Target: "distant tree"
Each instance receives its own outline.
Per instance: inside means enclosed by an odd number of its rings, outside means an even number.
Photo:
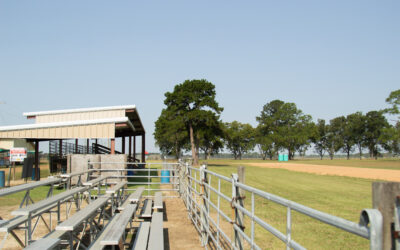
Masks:
[[[342,125],[345,127],[343,127],[342,136],[342,143],[343,141],[342,151],[347,154],[346,155],[347,160],[351,159],[350,158],[350,153],[353,152],[354,147],[355,143],[352,127],[352,125],[348,119],[344,117],[343,116],[344,120],[342,121],[344,121]]]
[[[394,114],[400,114],[400,89],[397,90],[393,91],[392,91],[389,96],[386,100],[387,103],[391,105],[392,105],[392,107],[385,110],[387,113]]]
[[[318,121],[315,127],[315,130],[311,138],[312,141],[314,145],[315,150],[318,154],[319,155],[321,160],[323,159],[323,155],[324,156],[327,149],[327,132],[328,128],[326,124],[325,125],[325,120],[321,119],[318,119]]]
[[[364,145],[369,149],[370,157],[377,159],[380,153],[380,147],[384,141],[383,134],[385,130],[389,127],[389,125],[386,119],[383,115],[383,112],[379,111],[371,111],[366,114],[366,128],[364,140]]]
[[[204,156],[205,160],[209,159],[211,155],[217,154],[224,146],[223,137],[224,137],[223,126],[222,122],[218,120],[218,116],[211,116],[209,120],[205,123],[205,126],[201,129],[200,129],[198,133],[200,145],[200,149],[204,152]]]
[[[263,160],[264,160],[268,157],[271,161],[278,151],[276,144],[274,142],[273,138],[271,134],[267,132],[264,132],[264,128],[263,128],[259,125],[255,130],[255,143],[257,147],[258,148]]]
[[[353,143],[357,146],[359,152],[359,156],[360,160],[362,157],[362,151],[365,134],[366,128],[366,118],[361,112],[358,112],[351,114],[346,117],[347,123],[347,127],[348,131],[351,135]]]
[[[310,132],[312,127],[311,116],[303,114],[301,110],[297,108],[294,103],[286,103],[280,100],[274,100],[264,105],[260,115],[255,119],[258,121],[260,126],[271,134],[271,138],[276,146],[276,148],[283,148],[288,149],[289,159],[293,159],[295,152],[306,145],[310,143]]]
[[[160,116],[155,123],[155,129],[154,136],[156,143],[159,147],[161,152],[166,155],[174,155],[178,160],[181,156],[181,152],[188,144],[188,135],[187,130],[180,116],[175,116],[177,115],[173,113],[169,113],[166,109],[163,109]]]
[[[214,119],[214,117],[220,114],[224,110],[219,105],[215,99],[216,96],[215,87],[212,83],[204,79],[199,80],[187,80],[182,83],[175,86],[174,91],[165,93],[165,99],[164,103],[167,107],[168,112],[174,113],[181,118],[188,131],[192,153],[193,163],[194,165],[198,165],[198,156],[200,144],[199,131],[204,128],[209,120]]]
[[[231,151],[234,156],[235,160],[242,159],[242,155],[252,150],[254,147],[255,140],[254,139],[254,133],[255,135],[254,128],[249,124],[244,124],[234,121],[230,123],[225,123],[224,130],[224,135],[226,148]]]
[[[343,142],[343,138],[345,119],[342,115],[341,117],[338,117],[331,120],[327,130],[326,145],[327,151],[331,160],[332,160],[336,152],[337,152],[342,148],[344,144]]]

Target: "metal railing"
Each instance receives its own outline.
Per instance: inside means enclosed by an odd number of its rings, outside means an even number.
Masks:
[[[179,183],[178,178],[178,171],[179,163],[148,163],[126,162],[92,162],[88,161],[88,169],[92,169],[91,176],[92,180],[96,176],[104,175],[108,176],[107,181],[108,184],[112,183],[114,178],[116,180],[127,179],[127,186],[126,191],[132,191],[136,190],[138,186],[144,186],[147,194],[142,197],[149,198],[154,197],[153,192],[156,191],[171,191],[172,195],[164,195],[165,198],[178,198]],[[169,181],[162,182],[163,178],[167,178]],[[107,187],[102,187],[99,191],[105,190]],[[96,168],[96,166],[100,166],[100,168]]]
[[[361,211],[359,224],[327,213],[319,211],[261,190],[251,187],[240,182],[237,174],[227,177],[208,170],[204,165],[199,168],[196,168],[181,162],[178,168],[179,182],[179,192],[186,206],[189,216],[200,235],[202,244],[206,248],[211,244],[218,249],[259,249],[266,248],[258,245],[255,239],[256,228],[267,231],[285,244],[287,249],[306,249],[292,238],[292,213],[295,211],[310,218],[317,220],[325,224],[330,225],[370,241],[370,249],[382,249],[382,214],[376,209],[365,209]],[[271,225],[255,214],[256,203],[256,197],[258,202],[261,200],[269,201],[282,206],[286,208],[286,232],[284,233]],[[224,194],[221,190],[221,185],[231,185],[231,195]],[[245,193],[250,194],[250,209],[246,209],[244,205]],[[231,212],[230,217],[221,207],[223,202],[229,203]],[[229,232],[223,230],[222,224],[230,224],[231,232],[231,237]],[[250,230],[245,230],[245,219],[250,221]],[[210,212],[210,208],[217,213],[216,215]]]

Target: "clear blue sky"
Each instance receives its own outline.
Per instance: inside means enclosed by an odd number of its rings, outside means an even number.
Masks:
[[[366,112],[386,107],[385,99],[392,90],[400,89],[400,1],[167,1],[12,1],[0,0],[0,101],[7,103],[0,105],[0,125],[30,123],[22,117],[22,112],[74,108],[130,104],[136,104],[148,134],[148,151],[156,151],[153,138],[154,124],[163,107],[164,93],[172,90],[174,85],[187,79],[204,78],[215,84],[220,105],[225,108],[221,118],[225,121],[236,120],[256,125],[255,117],[259,114],[264,104],[275,99],[293,102],[306,113],[316,118],[328,119],[358,111]]]

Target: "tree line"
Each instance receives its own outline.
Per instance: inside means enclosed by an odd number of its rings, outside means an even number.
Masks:
[[[230,122],[221,122],[220,115],[223,110],[216,100],[215,86],[204,78],[200,80],[187,80],[175,86],[173,91],[165,93],[165,106],[155,124],[154,138],[161,152],[166,155],[173,155],[177,158],[181,157],[182,152],[191,151],[194,164],[198,165],[199,153],[203,152],[206,158],[218,153],[225,148],[231,152],[235,159],[241,159],[242,155],[257,149],[264,160],[276,158],[279,152],[287,151],[289,159],[293,159],[296,153],[301,156],[305,155],[312,147],[321,159],[327,154],[331,159],[339,152],[346,154],[348,159],[353,152],[357,151],[361,159],[364,150],[368,150],[370,157],[377,158],[385,151],[395,154],[400,154],[400,123],[397,119],[396,125],[391,125],[384,114],[398,115],[400,103],[400,90],[393,91],[385,101],[391,106],[384,110],[369,111],[365,114],[358,112],[344,116],[340,116],[328,121],[319,118],[315,123],[310,115],[306,114],[293,103],[276,100],[271,101],[264,105],[260,113],[256,118],[258,124],[255,128],[249,124],[236,121]]]

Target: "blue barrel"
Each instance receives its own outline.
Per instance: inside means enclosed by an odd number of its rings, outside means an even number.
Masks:
[[[284,155],[280,154],[278,156],[278,161],[283,161],[284,159],[283,160],[283,156]]]
[[[0,187],[4,187],[5,185],[5,171],[0,171]]]
[[[283,161],[288,161],[288,154],[284,154],[283,157]]]
[[[168,170],[161,170],[161,183],[170,183],[170,171]]]
[[[134,170],[128,170],[127,172],[127,176],[134,176]],[[128,169],[133,169],[129,167],[128,167]]]
[[[35,180],[35,167],[34,169],[33,167],[32,172],[31,180]],[[39,180],[40,178],[40,167],[39,169]]]

